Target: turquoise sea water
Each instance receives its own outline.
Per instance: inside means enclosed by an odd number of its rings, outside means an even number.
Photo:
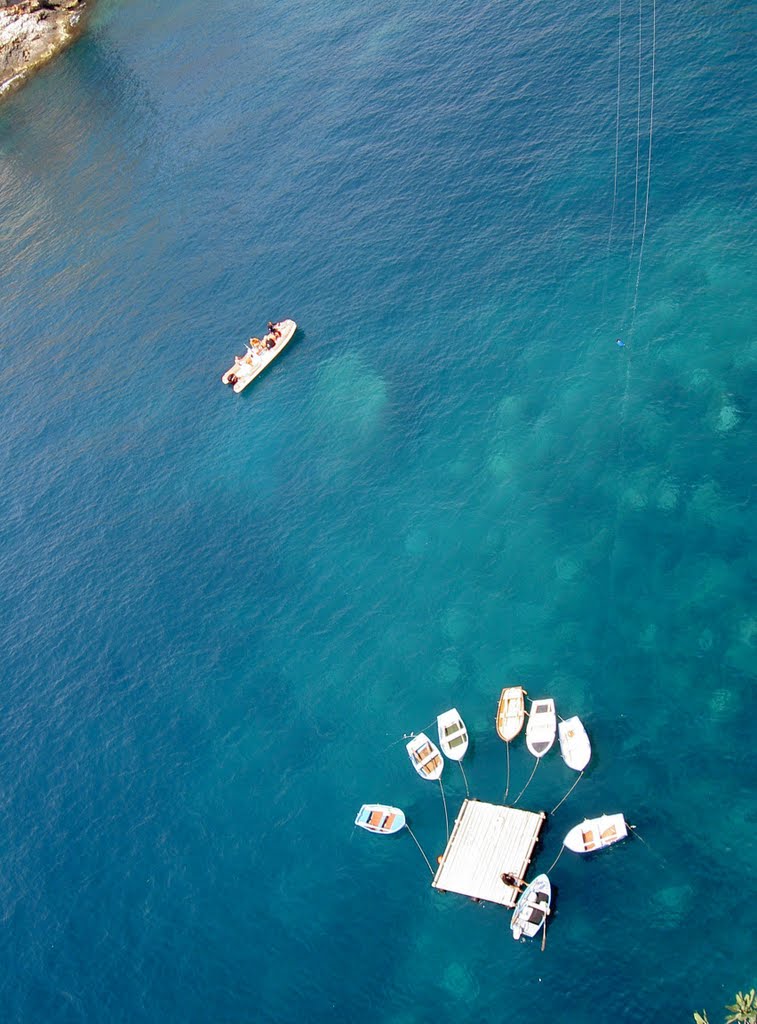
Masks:
[[[168,8],[101,1],[88,36],[0,108],[1,339],[0,539],[2,660],[0,886],[0,1017],[13,1022],[490,1021],[686,1020],[705,1005],[714,1019],[736,989],[756,984],[754,683],[757,643],[754,471],[757,353],[754,319],[754,92],[749,13],[736,5],[657,5],[651,188],[643,233],[651,94],[652,5],[639,7],[617,6],[520,4],[250,4],[180,0]],[[383,840],[351,826],[362,801],[400,804],[432,862],[445,846],[440,792],[413,775],[401,739],[455,704],[474,738],[465,766],[473,795],[497,802],[505,789],[505,752],[492,727],[500,687],[518,682],[585,721],[595,752],[584,780],[549,821],[532,870],[550,867],[566,830],[585,816],[622,810],[642,835],[586,861],[565,853],[551,874],[557,893],[546,945],[512,942],[504,911],[435,892],[409,835]],[[241,397],[218,381],[247,336],[285,315],[301,325],[287,352]],[[552,752],[522,797],[522,807],[551,810],[575,778]],[[514,793],[532,769],[521,739],[511,750]],[[452,817],[465,789],[451,764],[443,779]],[[618,67],[617,189],[613,214]]]

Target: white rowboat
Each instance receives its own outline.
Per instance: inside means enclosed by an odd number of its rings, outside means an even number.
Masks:
[[[234,393],[240,393],[278,356],[294,335],[297,325],[292,319],[286,319],[273,324],[274,331],[267,333],[255,346],[248,346],[245,356],[235,358],[234,365],[222,375],[222,383],[232,385]]]
[[[444,764],[443,759],[438,749],[424,733],[419,733],[407,743],[406,748],[412,764],[422,779],[435,780],[440,778]]]
[[[565,837],[562,844],[575,853],[586,853],[601,849],[625,838],[628,834],[626,822],[622,813],[606,815],[593,819],[587,819],[572,828]]]
[[[548,698],[534,701],[533,700],[526,730],[526,743],[529,750],[536,758],[541,758],[553,745],[557,729],[557,724],[554,700]]]
[[[509,742],[516,737],[521,730],[525,719],[524,690],[522,686],[506,687],[501,692],[497,712],[496,725],[497,733],[504,742]]]
[[[457,710],[453,708],[437,717],[438,734],[441,748],[445,756],[455,761],[461,761],[468,749],[469,739],[466,728]]]
[[[514,939],[518,940],[523,936],[531,938],[535,936],[544,925],[550,912],[551,894],[551,885],[547,875],[543,874],[538,876],[527,886],[516,905],[510,925]]]
[[[363,804],[355,820],[355,825],[373,833],[385,835],[393,834],[405,827],[406,821],[404,812],[400,809],[389,805],[375,804]]]
[[[561,754],[567,766],[579,772],[585,768],[589,762],[591,755],[591,747],[587,733],[579,717],[575,716],[559,723],[558,730]]]

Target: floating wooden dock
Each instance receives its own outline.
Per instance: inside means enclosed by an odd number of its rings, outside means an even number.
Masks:
[[[546,818],[545,812],[537,813],[470,799],[466,799],[463,803],[432,884],[437,890],[455,892],[472,898],[499,904],[506,907],[514,907],[518,897],[517,889],[502,882],[502,874],[507,873],[523,880],[540,832]]]

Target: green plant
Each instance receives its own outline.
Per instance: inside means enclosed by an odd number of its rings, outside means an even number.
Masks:
[[[735,1004],[724,1008],[729,1012],[729,1016],[725,1019],[725,1024],[757,1024],[757,992],[753,989],[746,993],[738,992],[735,997]],[[701,1014],[697,1012],[693,1013],[695,1024],[710,1024],[706,1011],[703,1010]]]
[[[735,1005],[725,1007],[729,1011],[729,1015],[726,1019],[725,1024],[757,1024],[757,994],[753,988],[749,993],[737,993],[735,999]]]

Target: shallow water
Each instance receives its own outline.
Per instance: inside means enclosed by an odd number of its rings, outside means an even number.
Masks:
[[[635,289],[645,194],[652,8],[644,6],[639,190],[636,186],[638,8],[623,18],[617,196],[612,239],[618,9],[453,4],[431,15],[411,5],[216,5],[184,0],[165,12],[139,1],[100,4],[90,35],[0,109],[0,222],[3,226],[0,499],[3,664],[2,1015],[7,1021],[263,1021],[584,1020],[591,1014],[628,1022],[651,1012],[679,1020],[707,1004],[712,1016],[754,973],[755,910],[742,891],[755,856],[753,719],[757,642],[753,473],[755,382],[752,131],[742,109],[754,85],[743,12],[658,7],[654,133],[649,216],[637,296]],[[352,829],[363,800],[400,804],[432,862],[445,843],[441,795],[412,774],[400,738],[456,704],[474,737],[465,768],[474,796],[502,799],[506,755],[492,728],[500,687],[515,681],[585,720],[595,753],[586,777],[550,821],[533,870],[551,865],[566,830],[586,815],[622,810],[641,836],[586,860],[564,854],[551,874],[557,895],[546,948],[512,942],[503,911],[435,893],[409,835],[383,841]],[[241,397],[218,384],[235,351],[270,318],[292,315],[301,328],[282,358]],[[521,804],[549,811],[575,779],[554,753],[540,767]],[[512,794],[524,785],[532,766],[521,741],[512,747]],[[459,771],[448,764],[444,787],[452,815],[466,792]]]

